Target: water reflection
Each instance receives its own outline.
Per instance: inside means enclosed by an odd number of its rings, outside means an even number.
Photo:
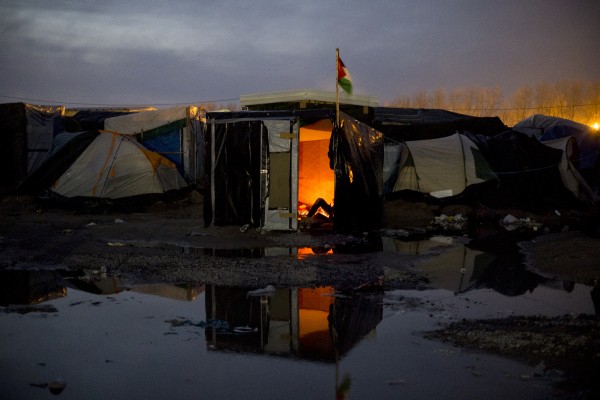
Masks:
[[[357,294],[352,296],[337,296],[333,287],[285,289],[273,289],[262,293],[249,288],[239,288],[208,286],[206,292],[205,299],[207,320],[206,335],[207,345],[214,350],[228,350],[289,356],[328,362],[335,362],[346,353],[365,336],[373,331],[383,317],[382,293]]]
[[[559,281],[547,278],[528,270],[516,246],[510,249],[503,247],[496,251],[490,250],[485,251],[473,248],[462,240],[449,237],[433,237],[427,240],[413,241],[405,241],[393,238],[384,238],[384,250],[422,257],[416,268],[427,277],[432,287],[449,290],[456,294],[466,292],[474,289],[489,288],[508,296],[517,296],[534,290],[538,285],[542,285],[572,291],[574,283]]]
[[[194,301],[198,296],[204,292],[205,286],[199,283],[185,283],[183,284],[140,284],[133,287],[130,290],[134,292],[153,295],[166,298],[183,301]]]
[[[54,271],[42,271],[12,270],[0,270],[0,306],[7,306],[12,304],[21,305],[30,305],[42,303],[49,300],[66,296],[67,290],[60,275]]]

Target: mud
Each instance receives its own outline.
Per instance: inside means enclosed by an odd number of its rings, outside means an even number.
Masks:
[[[436,230],[456,235],[468,235],[466,231],[436,224],[436,215],[459,215],[474,219],[480,209],[431,207],[420,203],[395,203],[386,208],[385,225],[381,231],[348,235],[322,231],[316,233],[308,231],[288,233],[243,229],[239,226],[205,227],[202,217],[202,201],[197,195],[157,202],[143,209],[124,212],[113,209],[66,209],[49,206],[29,197],[3,197],[0,210],[0,269],[30,269],[102,270],[132,282],[161,282],[165,283],[196,282],[234,287],[245,286],[312,287],[330,285],[343,290],[385,290],[426,286],[427,280],[413,268],[429,255],[383,254],[374,258],[361,258],[360,251],[376,244],[376,237],[381,234],[422,235]],[[568,385],[598,388],[591,378],[600,372],[599,324],[596,316],[567,316],[555,319],[515,317],[494,320],[458,321],[427,334],[430,338],[522,360],[566,372]],[[558,213],[540,216],[512,211],[496,211],[491,213],[487,209],[484,219],[471,224],[471,234],[478,232],[480,245],[492,243],[501,254],[504,246],[519,246],[524,262],[528,268],[546,277],[581,283],[597,288],[600,277],[600,238],[576,227],[586,217],[580,213]],[[501,231],[500,219],[509,213],[525,220],[537,222],[514,232]],[[251,256],[253,249],[276,249],[274,257],[224,256],[218,251],[246,249]],[[311,248],[313,256],[300,258],[290,249]],[[318,257],[324,252],[334,253],[332,257]]]

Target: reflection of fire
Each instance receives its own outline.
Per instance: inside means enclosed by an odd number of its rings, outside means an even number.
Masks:
[[[297,258],[300,260],[304,259],[307,256],[309,256],[317,254],[333,254],[333,249],[330,247],[313,247],[315,248],[307,247],[297,248]]]
[[[299,325],[299,343],[302,351],[309,352],[317,351],[326,354],[332,352],[333,348],[329,331],[329,313],[330,307],[334,302],[334,291],[333,287],[322,287],[310,289],[306,288],[298,289]]]

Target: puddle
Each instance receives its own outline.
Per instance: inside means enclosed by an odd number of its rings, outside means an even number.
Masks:
[[[575,398],[554,385],[560,378],[537,366],[425,339],[421,333],[464,319],[528,316],[599,315],[594,303],[595,289],[582,285],[548,279],[527,270],[515,254],[487,252],[471,248],[460,238],[435,237],[431,240],[412,242],[390,237],[364,247],[340,248],[268,248],[243,250],[243,254],[202,249],[188,249],[217,256],[246,257],[290,256],[295,257],[332,257],[338,254],[359,254],[364,260],[377,260],[382,254],[418,256],[420,261],[415,267],[429,279],[427,290],[393,290],[362,293],[338,292],[335,287],[229,287],[192,282],[174,285],[153,283],[131,285],[101,271],[0,271],[2,306],[42,304],[50,307],[17,314],[4,306],[0,318],[0,386],[9,398],[40,398],[54,381],[65,382],[62,398],[259,398],[371,398],[394,399],[402,397],[420,399],[451,398]]]

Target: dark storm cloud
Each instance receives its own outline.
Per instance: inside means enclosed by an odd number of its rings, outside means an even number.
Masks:
[[[352,74],[357,93],[377,96],[381,102],[422,90],[476,86],[499,87],[508,91],[526,84],[563,79],[599,80],[598,20],[600,5],[593,1],[371,1],[294,2],[290,1],[67,1],[4,0],[0,5],[0,77],[0,95],[70,102],[104,104],[179,103],[237,98],[242,94],[310,88],[334,90],[335,47],[340,47],[341,55]]]

